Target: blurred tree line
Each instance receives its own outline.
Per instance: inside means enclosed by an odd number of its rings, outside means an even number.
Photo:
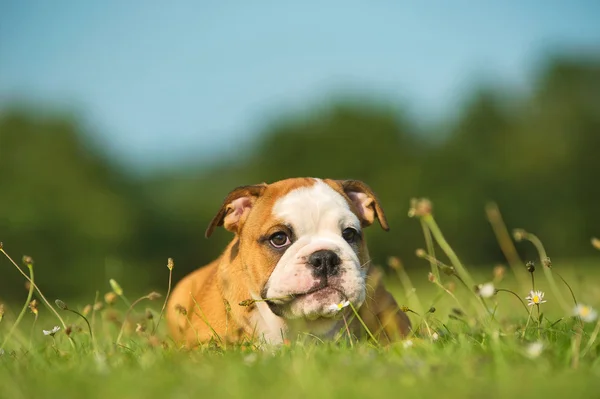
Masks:
[[[479,90],[469,99],[460,115],[444,127],[445,134],[424,134],[395,108],[375,103],[345,102],[306,117],[285,119],[270,126],[256,141],[249,155],[240,160],[226,159],[210,168],[187,168],[145,178],[134,177],[94,147],[76,118],[40,114],[31,110],[5,110],[0,116],[0,240],[15,259],[26,253],[36,260],[36,279],[50,296],[67,298],[88,295],[92,301],[95,290],[106,291],[108,278],[115,278],[127,287],[164,289],[167,279],[166,257],[176,258],[175,279],[217,257],[231,235],[222,230],[206,241],[202,233],[228,191],[236,186],[296,176],[308,176],[363,179],[379,194],[391,226],[389,234],[372,227],[368,233],[372,256],[380,264],[390,255],[399,255],[408,267],[424,266],[414,255],[415,249],[424,246],[419,224],[406,216],[410,197],[425,196],[433,200],[435,216],[456,252],[470,265],[504,261],[484,212],[484,205],[491,200],[498,202],[509,228],[523,227],[537,234],[545,242],[550,255],[558,258],[590,256],[589,238],[600,233],[600,61],[593,59],[555,59],[541,70],[531,92],[524,96],[498,89]],[[23,294],[23,280],[5,259],[0,259],[0,298]]]

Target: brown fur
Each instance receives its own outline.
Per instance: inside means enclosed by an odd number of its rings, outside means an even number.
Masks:
[[[257,311],[254,306],[242,307],[239,303],[250,298],[250,292],[260,293],[280,258],[280,254],[261,244],[260,239],[280,229],[283,222],[275,219],[271,212],[275,201],[294,189],[314,185],[314,178],[297,178],[280,181],[269,185],[264,184],[237,188],[227,196],[220,210],[207,229],[208,237],[216,226],[223,225],[227,229],[236,233],[235,237],[218,259],[188,275],[175,288],[167,306],[167,321],[174,340],[185,342],[189,346],[208,341],[212,338],[236,342],[254,337],[254,326],[251,321],[252,314]],[[368,275],[368,285],[367,299],[360,309],[360,314],[370,330],[386,341],[394,340],[406,335],[411,327],[408,317],[400,310],[390,293],[385,290],[378,272],[372,268]],[[387,223],[382,209],[373,192],[363,182],[323,180],[346,198],[355,213],[367,227],[377,217],[383,228],[387,229]],[[366,213],[358,208],[347,193],[358,189],[371,199]],[[251,207],[236,215],[232,202],[242,197]],[[359,256],[365,267],[369,266],[368,252],[363,239]],[[357,333],[363,328],[354,322],[352,328]]]

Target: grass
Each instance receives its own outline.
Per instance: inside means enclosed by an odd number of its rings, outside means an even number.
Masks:
[[[414,334],[405,341],[386,346],[365,338],[350,337],[342,330],[336,342],[320,342],[311,337],[302,336],[288,344],[275,348],[252,342],[225,348],[218,339],[195,350],[182,348],[168,338],[161,318],[164,298],[153,292],[129,303],[117,282],[111,281],[112,291],[88,306],[46,301],[38,289],[41,282],[31,283],[29,293],[48,309],[20,305],[5,309],[0,319],[0,343],[4,342],[0,358],[0,398],[70,397],[101,398],[272,397],[276,398],[335,397],[545,397],[592,397],[600,388],[600,346],[597,339],[600,321],[572,316],[575,302],[598,306],[600,300],[598,259],[572,265],[558,261],[549,262],[540,239],[519,229],[514,236],[523,245],[534,245],[540,254],[535,265],[522,263],[515,254],[513,241],[508,242],[496,209],[488,214],[510,265],[472,273],[460,261],[435,223],[428,203],[416,201],[411,214],[420,219],[427,249],[416,252],[423,260],[423,270],[408,274],[398,259],[390,259],[390,268],[398,273],[389,277],[388,286],[408,312],[414,327]],[[533,287],[544,292],[546,303],[528,306],[523,302]],[[491,282],[495,288],[495,295],[478,295],[474,285]],[[33,262],[27,257],[23,268],[13,263],[26,276],[33,277]],[[54,325],[62,328],[54,335],[43,335],[42,329],[50,330]]]

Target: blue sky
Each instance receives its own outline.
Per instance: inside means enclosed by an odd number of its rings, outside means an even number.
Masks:
[[[384,98],[407,109],[420,122],[434,121],[457,112],[470,89],[482,82],[523,86],[548,53],[600,50],[600,1],[542,2],[507,1],[503,2],[438,1],[420,2],[392,1],[356,1],[248,2],[224,2],[172,1],[169,7],[158,1],[126,1],[7,0],[0,2],[0,105],[17,101],[30,101],[78,112],[102,144],[128,164],[141,169],[190,160],[212,159],[242,149],[268,122],[282,113],[310,109],[343,92],[363,93]]]

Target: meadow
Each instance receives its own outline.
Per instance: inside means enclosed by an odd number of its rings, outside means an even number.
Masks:
[[[428,200],[414,200],[409,215],[419,219],[422,227],[423,249],[415,248],[423,268],[407,272],[399,258],[389,257],[388,286],[411,319],[414,331],[406,340],[385,346],[373,339],[352,337],[342,330],[334,342],[323,342],[311,336],[300,336],[280,347],[269,347],[256,340],[234,345],[219,342],[219,337],[190,351],[169,339],[161,312],[171,283],[169,276],[176,264],[167,261],[159,272],[165,274],[165,292],[150,292],[137,299],[128,296],[136,287],[122,287],[114,279],[105,285],[111,290],[95,293],[95,300],[68,303],[43,296],[44,282],[35,280],[36,263],[28,257],[18,260],[11,258],[8,243],[2,248],[1,273],[20,273],[29,280],[22,304],[0,304],[0,398],[103,398],[272,397],[276,398],[333,397],[486,397],[595,397],[600,389],[600,325],[595,308],[600,304],[599,258],[572,262],[550,257],[537,236],[524,230],[507,231],[496,208],[488,208],[488,217],[507,260],[506,264],[474,269],[463,265],[433,217]],[[520,259],[514,246],[531,245],[536,249],[537,259]],[[600,241],[593,239],[591,244],[600,250]]]

